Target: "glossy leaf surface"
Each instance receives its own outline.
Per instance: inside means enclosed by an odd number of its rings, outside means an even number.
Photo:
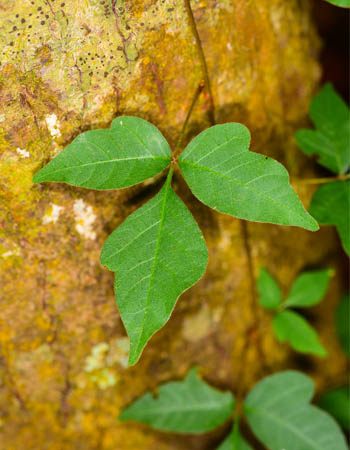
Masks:
[[[150,337],[167,322],[179,296],[201,278],[204,273],[208,259],[207,248],[201,231],[187,208],[171,189],[171,177],[168,176],[167,182],[158,194],[126,219],[106,240],[101,255],[101,264],[115,272],[115,287],[117,303],[122,319],[130,339],[130,349],[129,364],[135,364]]]
[[[309,403],[314,393],[313,381],[308,377],[298,372],[292,371],[286,371],[266,377],[253,388],[244,401],[244,409],[248,422],[254,433],[269,450],[302,450],[346,450],[347,446],[343,435],[338,425],[331,416]]]
[[[324,357],[327,353],[326,351],[320,342],[316,332],[302,316],[292,311],[283,311],[276,314],[273,319],[273,329],[277,339],[281,342],[287,341],[294,350],[303,353],[309,353]]]
[[[235,400],[233,396],[230,392],[221,392],[208,385],[198,377],[196,369],[191,369],[183,381],[170,382],[159,386],[157,397],[153,397],[149,392],[137,400],[122,412],[119,420],[132,420],[146,424],[158,430],[175,432],[180,433],[201,433],[212,430],[225,422],[232,415],[235,405]]]
[[[259,276],[257,282],[257,286],[259,294],[258,300],[261,305],[262,306],[267,309],[272,310],[276,309],[282,301],[282,293],[280,287],[276,281],[267,270],[262,267],[260,269]]]
[[[327,1],[329,3],[333,4],[333,5],[346,8],[350,8],[350,0],[324,0]]]
[[[136,184],[158,174],[170,163],[171,153],[168,143],[158,129],[150,123],[140,118],[129,116],[120,116],[113,121],[109,129],[99,129],[87,131],[81,134],[59,154],[34,176],[34,182],[38,183],[46,181],[63,182],[76,186],[98,190],[122,188]]]
[[[315,271],[305,272],[298,276],[293,283],[284,305],[290,307],[309,307],[315,305],[321,301],[325,295],[328,288],[329,280],[333,273],[333,270],[329,269]]]
[[[349,255],[350,253],[350,216],[349,212],[350,198],[350,181],[337,181],[323,184],[313,195],[310,207],[310,212],[321,225],[335,225],[339,234],[345,252]]]
[[[305,129],[299,130],[296,134],[296,140],[301,149],[308,155],[316,154],[318,157],[318,163],[336,173],[345,173],[349,167],[350,154],[349,150],[350,144],[350,123],[349,108],[338,94],[336,93],[331,84],[326,84],[318,94],[313,99],[310,106],[310,116],[317,130]]]
[[[184,176],[190,188],[196,197],[205,204],[216,210],[240,218],[260,222],[266,222],[284,225],[299,226],[313,231],[317,230],[318,226],[312,217],[307,213],[294,190],[290,187],[288,171],[279,163],[268,157],[249,151],[250,135],[249,131],[244,125],[237,123],[228,123],[221,125],[216,125],[204,131],[194,138],[180,156],[179,165]]]

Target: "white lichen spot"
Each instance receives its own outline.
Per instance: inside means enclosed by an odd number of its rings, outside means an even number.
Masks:
[[[55,223],[58,219],[61,211],[63,208],[63,207],[52,203],[50,208],[49,210],[44,216],[42,220],[43,224]]]
[[[16,150],[19,155],[23,158],[27,158],[30,157],[30,153],[25,149],[22,149],[18,147]]]
[[[5,120],[5,115],[4,114],[0,114],[0,123],[4,122]]]
[[[130,348],[130,343],[129,338],[125,337],[115,339],[111,343],[110,350],[108,354],[106,359],[106,363],[108,366],[112,366],[116,363],[120,364],[124,368],[128,367],[128,359]]]
[[[83,236],[88,239],[96,239],[96,234],[92,228],[94,222],[96,218],[95,214],[94,214],[92,206],[85,203],[83,199],[79,199],[74,202],[74,212],[76,223],[76,231]]]
[[[51,114],[51,115],[46,116],[45,120],[50,133],[52,137],[56,138],[60,136],[61,136],[60,128],[59,127],[59,123],[55,114]]]
[[[100,371],[91,376],[91,381],[95,382],[101,390],[102,389],[107,389],[107,388],[115,385],[117,381],[117,378],[114,373],[111,369],[104,369]]]
[[[14,249],[8,251],[1,254],[0,256],[6,258],[12,256],[19,256],[20,254],[20,249],[17,245]]]
[[[96,345],[92,348],[91,353],[86,359],[85,370],[87,372],[91,372],[95,370],[103,368],[105,365],[105,357],[109,349],[109,345],[107,343],[103,342]]]

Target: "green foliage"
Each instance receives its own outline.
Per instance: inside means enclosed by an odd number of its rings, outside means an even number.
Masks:
[[[217,450],[253,450],[252,448],[246,441],[241,434],[239,428],[239,424],[237,420],[236,420],[233,427],[231,432],[218,448]]]
[[[132,420],[147,424],[156,429],[164,431],[170,431],[180,433],[201,433],[212,430],[225,422],[232,415],[235,405],[235,400],[233,396],[230,392],[223,393],[213,388],[198,378],[196,369],[191,369],[184,381],[170,382],[159,387],[157,399],[148,393],[143,396],[123,411],[119,418],[122,420]]]
[[[275,160],[249,151],[250,137],[249,131],[244,125],[235,123],[214,126],[204,131],[194,138],[180,156],[179,165],[186,181],[196,197],[205,204],[218,211],[237,217],[253,221],[298,226],[313,231],[317,230],[318,226],[306,211],[289,183],[289,176],[287,170]]]
[[[342,298],[335,312],[335,323],[338,337],[344,351],[350,357],[350,298],[349,294],[345,294]]]
[[[118,307],[130,340],[129,364],[135,364],[150,337],[167,322],[178,298],[181,293],[197,282],[202,277],[209,259],[204,239],[197,224],[186,207],[171,189],[171,170],[165,185],[154,198],[128,217],[106,240],[101,255],[101,263],[115,272],[115,276]]]
[[[310,116],[317,130],[301,129],[296,134],[296,139],[301,149],[308,155],[318,154],[318,163],[338,174],[348,171],[350,159],[349,144],[350,132],[349,109],[345,103],[335,91],[331,84],[327,83],[322,89],[313,99],[310,106]]]
[[[320,342],[315,331],[302,316],[293,311],[286,310],[287,308],[296,307],[300,308],[313,306],[320,302],[325,295],[328,287],[330,277],[333,275],[333,270],[329,269],[305,272],[299,275],[293,283],[289,293],[283,302],[281,291],[275,279],[268,273],[266,269],[261,268],[257,283],[259,294],[259,302],[264,308],[275,311],[273,322],[273,328],[276,338],[281,342],[289,342],[293,349],[302,353],[311,353],[322,357],[326,355],[326,351]]]
[[[128,116],[121,116],[113,121],[110,128],[93,130],[82,133],[58,155],[34,176],[34,182],[38,183],[46,181],[64,182],[76,186],[98,190],[109,189],[117,189],[134,185],[156,175],[169,165],[171,157],[171,153],[169,145],[157,128],[148,122],[139,118]]]
[[[349,215],[350,195],[350,181],[337,181],[325,184],[318,189],[313,196],[310,207],[310,212],[318,221],[322,225],[332,225],[336,226],[339,235],[345,252],[349,255],[350,253],[350,219]]]
[[[248,129],[240,124],[232,123],[215,126],[203,132],[190,143],[179,160],[172,155],[168,144],[158,129],[146,121],[135,117],[121,116],[114,120],[109,129],[88,131],[80,135],[64,150],[34,176],[34,182],[50,181],[67,183],[76,186],[95,189],[116,189],[134,185],[156,175],[171,165],[165,185],[156,196],[128,218],[106,241],[101,256],[101,263],[115,273],[117,303],[131,343],[129,364],[135,364],[151,336],[164,325],[169,318],[179,296],[187,289],[197,282],[204,273],[208,258],[206,246],[202,235],[189,211],[171,189],[171,182],[174,165],[178,163],[195,195],[213,208],[242,218],[285,225],[298,226],[311,230],[319,229],[317,223],[306,211],[290,185],[287,170],[274,160],[248,151],[250,136]]]
[[[320,302],[325,295],[328,288],[329,280],[335,271],[331,269],[305,272],[298,276],[293,283],[289,293],[284,303],[284,307],[308,307],[313,306]]]
[[[281,311],[276,314],[273,319],[273,328],[276,338],[281,342],[287,341],[294,350],[303,353],[311,353],[321,357],[326,356],[327,352],[321,344],[315,331],[303,317],[293,311]]]
[[[343,434],[332,417],[310,403],[314,390],[313,382],[309,377],[294,371],[286,371],[269,376],[258,383],[248,394],[243,404],[243,412],[254,434],[269,450],[346,450],[347,448]],[[211,387],[197,377],[196,371],[192,368],[184,381],[167,383],[160,386],[157,399],[148,393],[123,410],[120,420],[132,420],[147,424],[158,430],[182,433],[201,433],[209,431],[222,424],[232,415],[235,407],[234,397],[229,393],[221,393]],[[252,450],[239,431],[239,421],[238,416],[230,433],[217,450]]]
[[[350,160],[350,119],[349,108],[333,88],[331,84],[326,84],[310,103],[310,116],[316,127],[316,130],[299,130],[296,134],[296,140],[302,150],[309,155],[315,154],[319,157],[317,162],[340,176],[349,170]],[[350,255],[350,236],[349,213],[343,213],[349,209],[350,201],[350,181],[342,180],[323,185],[315,192],[310,205],[310,212],[321,225],[335,225],[346,253]],[[340,6],[350,6],[349,0],[337,2]]]
[[[257,287],[259,295],[259,303],[265,308],[271,310],[275,310],[280,304],[282,300],[282,292],[278,284],[274,278],[270,274],[267,270],[262,267],[261,266],[259,276],[257,282]]]
[[[343,387],[328,391],[321,396],[319,400],[319,406],[333,416],[344,429],[350,431],[350,401],[349,386],[343,386]]]
[[[266,447],[272,450],[279,450],[283,449],[292,450],[346,450],[347,446],[344,438],[336,422],[328,415],[316,407],[310,404],[314,391],[313,381],[303,374],[293,371],[287,371],[267,377],[257,384],[248,395],[244,403],[244,409],[248,422],[254,433]]]
[[[327,1],[327,2],[337,6],[346,8],[350,8],[350,0],[324,0]]]

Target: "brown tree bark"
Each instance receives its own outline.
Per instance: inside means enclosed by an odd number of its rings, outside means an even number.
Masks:
[[[171,319],[151,340],[136,367],[126,368],[128,341],[114,300],[113,275],[99,265],[99,252],[108,234],[157,190],[157,179],[137,187],[113,192],[95,192],[59,184],[32,185],[32,175],[83,130],[108,126],[113,118],[121,113],[143,117],[158,126],[173,146],[177,138],[198,85],[206,78],[198,44],[183,0],[36,0],[17,2],[2,0],[0,4],[0,28],[1,50],[0,83],[1,214],[0,223],[0,448],[8,450],[119,449],[212,449],[226,428],[202,437],[180,437],[157,433],[141,426],[117,422],[117,416],[124,406],[141,394],[167,380],[181,378],[192,365],[200,367],[202,375],[213,384],[243,395],[253,383],[268,373],[288,367],[301,367],[314,376],[320,389],[331,380],[342,380],[346,363],[334,336],[332,311],[342,291],[342,276],[338,257],[339,245],[334,230],[324,228],[318,234],[288,227],[243,222],[210,210],[193,198],[177,174],[174,185],[203,230],[211,258],[204,279],[180,298]],[[306,118],[309,102],[318,84],[320,70],[317,60],[319,44],[311,19],[307,0],[191,0],[195,22],[208,69],[215,111],[207,88],[200,97],[193,112],[183,144],[210,124],[211,112],[217,122],[237,121],[246,124],[252,132],[252,149],[274,157],[287,166],[295,188],[307,207],[313,187],[300,185],[296,179],[312,175],[312,166],[296,147],[292,134]],[[298,271],[308,267],[336,267],[336,273],[324,303],[313,309],[312,320],[329,352],[328,360],[296,357],[289,347],[276,343],[271,331],[271,317],[256,304],[255,278],[261,265],[267,267],[287,290]]]

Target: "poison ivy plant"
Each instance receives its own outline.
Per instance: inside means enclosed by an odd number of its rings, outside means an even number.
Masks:
[[[170,167],[165,184],[157,195],[137,211],[130,215],[118,229],[114,231],[104,244],[100,262],[115,273],[117,303],[130,340],[129,364],[135,364],[151,336],[164,325],[169,318],[179,296],[201,278],[206,268],[208,255],[204,239],[195,221],[186,207],[173,191],[171,185],[174,166],[178,164],[193,193],[206,204],[219,211],[244,219],[300,227],[313,231],[319,228],[317,223],[305,209],[290,185],[287,171],[281,164],[267,157],[249,151],[250,133],[244,125],[235,123],[214,126],[203,132],[190,143],[179,158],[172,154],[169,145],[158,129],[146,121],[135,117],[121,116],[114,120],[109,129],[88,131],[80,135],[57,156],[34,176],[34,182],[55,181],[86,188],[102,190],[125,188],[141,182],[156,175],[166,168]]]
[[[339,181],[330,182],[320,187],[313,196],[310,207],[310,212],[321,225],[334,225],[337,229],[345,251],[349,256],[350,250],[350,220],[349,216],[350,194],[350,185],[349,176],[345,174],[349,171],[350,157],[350,119],[349,108],[328,82],[310,103],[310,116],[317,130],[303,129],[296,132],[296,141],[306,155],[317,155],[318,163],[338,175]]]
[[[332,417],[310,403],[314,393],[314,385],[310,378],[296,371],[285,371],[267,377],[258,383],[248,394],[243,403],[242,412],[256,437],[270,450],[347,450],[345,439],[339,427]],[[196,372],[192,369],[184,381],[166,383],[159,388],[157,399],[148,393],[134,402],[122,412],[120,419],[135,421],[146,424],[157,430],[181,433],[203,433],[211,430],[227,421],[229,417],[234,415],[235,403],[233,395],[229,393],[220,393],[199,379]],[[252,449],[239,431],[239,419],[236,415],[231,433],[216,450],[248,450]]]
[[[328,286],[329,280],[334,271],[330,269],[306,272],[299,275],[293,283],[289,292],[285,300],[282,300],[282,294],[277,282],[266,269],[261,268],[257,282],[257,286],[259,294],[258,302],[265,308],[274,311],[273,324],[273,328],[276,338],[281,342],[288,341],[294,350],[303,353],[311,353],[322,357],[326,355],[326,351],[320,342],[316,332],[302,316],[288,308],[301,308],[313,306],[320,302],[326,293]]]

